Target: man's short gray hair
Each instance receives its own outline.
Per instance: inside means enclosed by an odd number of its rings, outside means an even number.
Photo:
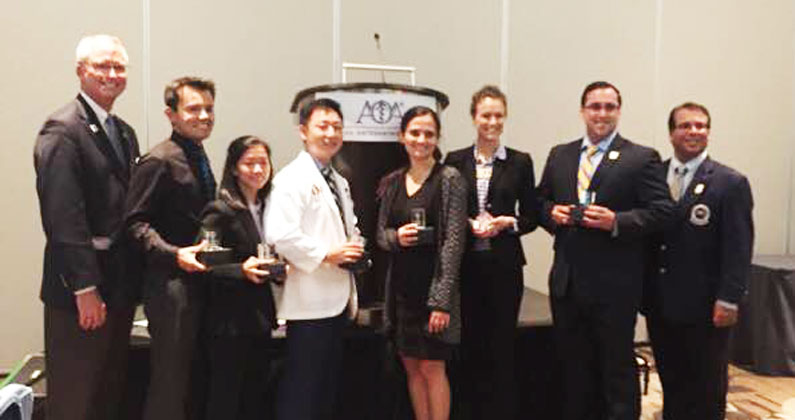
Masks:
[[[77,45],[75,55],[77,64],[85,62],[96,52],[103,49],[110,49],[117,46],[120,48],[125,61],[129,61],[128,55],[124,46],[120,39],[115,36],[104,34],[97,34],[93,35],[84,36]]]

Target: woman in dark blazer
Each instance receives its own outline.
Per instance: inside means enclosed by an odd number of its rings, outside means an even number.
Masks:
[[[203,230],[215,232],[220,246],[233,249],[236,262],[212,267],[210,271],[211,293],[207,309],[204,330],[209,360],[209,380],[206,419],[267,419],[265,392],[269,370],[268,349],[275,318],[274,304],[270,286],[266,279],[268,272],[259,268],[265,261],[256,257],[258,244],[263,243],[262,215],[270,188],[272,169],[269,145],[255,136],[244,136],[234,140],[229,146],[222,180],[217,199],[207,205],[203,213]]]
[[[468,201],[470,228],[469,240],[462,266],[461,292],[462,306],[462,338],[461,347],[464,400],[470,403],[474,419],[497,418],[503,419],[515,418],[516,406],[516,383],[514,375],[514,342],[518,311],[523,292],[523,267],[526,263],[519,236],[534,230],[537,225],[537,207],[535,195],[533,162],[529,154],[506,147],[499,142],[507,112],[507,101],[505,96],[496,86],[485,86],[473,94],[470,110],[477,133],[475,145],[448,153],[445,163],[458,169],[467,181],[469,189]]]
[[[449,418],[450,404],[450,391],[445,369],[445,361],[450,359],[453,348],[460,340],[458,276],[466,239],[466,184],[457,170],[439,163],[441,155],[437,148],[440,126],[437,114],[427,107],[413,107],[405,113],[401,122],[400,137],[409,157],[409,165],[388,175],[382,180],[377,231],[378,245],[389,253],[386,287],[385,329],[394,342],[407,374],[409,391],[416,420],[441,420]],[[435,229],[422,231],[414,216],[421,208],[427,226]]]

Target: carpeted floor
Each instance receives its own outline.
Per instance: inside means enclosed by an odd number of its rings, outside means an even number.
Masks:
[[[795,377],[780,377],[762,376],[735,366],[730,366],[729,375],[729,393],[727,397],[727,420],[795,420]],[[640,350],[652,363],[648,392],[642,399],[642,411],[641,420],[661,420],[662,398],[662,391],[658,375],[653,367],[653,358],[649,349]]]

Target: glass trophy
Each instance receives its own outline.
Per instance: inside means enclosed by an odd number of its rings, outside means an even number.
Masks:
[[[411,222],[417,225],[417,245],[426,245],[434,243],[434,228],[426,225],[426,214],[424,208],[413,208],[410,210]]]
[[[481,211],[475,219],[473,223],[473,228],[479,230],[487,231],[491,229],[494,217],[490,213],[486,211]]]
[[[269,272],[265,279],[279,284],[283,283],[287,275],[286,266],[286,262],[279,256],[275,253],[274,246],[269,244],[260,243],[257,247],[259,259],[265,260],[265,263],[260,266],[260,268]]]
[[[340,267],[355,273],[359,273],[367,271],[372,266],[372,262],[370,254],[366,249],[366,239],[357,230],[349,239],[350,242],[354,242],[360,244],[364,250],[361,258],[356,261],[340,264]]]
[[[215,231],[207,230],[203,230],[203,240],[207,241],[207,245],[204,250],[197,253],[196,257],[199,262],[208,267],[218,266],[224,264],[234,263],[234,256],[232,248],[225,248],[220,245]]]
[[[572,207],[571,212],[571,217],[574,224],[578,226],[582,225],[584,216],[584,212],[586,208],[590,205],[594,203],[595,199],[595,192],[590,190],[584,192],[585,193],[582,201]]]

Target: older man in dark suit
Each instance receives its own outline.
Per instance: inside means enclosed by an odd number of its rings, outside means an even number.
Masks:
[[[581,114],[586,126],[586,137],[553,148],[550,152],[538,189],[542,207],[540,217],[542,226],[554,236],[555,255],[549,278],[554,327],[565,372],[566,400],[563,419],[637,419],[640,414],[639,387],[633,350],[634,326],[641,299],[643,272],[643,246],[647,234],[661,228],[671,219],[673,206],[661,168],[660,158],[656,150],[633,143],[619,135],[616,128],[621,113],[621,97],[617,88],[608,82],[594,82],[586,87],[581,98]]]
[[[212,81],[193,77],[184,77],[173,81],[164,89],[165,113],[173,126],[171,136],[155,146],[141,159],[134,172],[127,202],[127,220],[129,233],[145,255],[143,298],[151,336],[151,374],[144,415],[145,420],[159,419],[178,420],[201,418],[201,413],[188,411],[200,407],[200,396],[190,392],[192,375],[194,385],[202,381],[193,374],[201,372],[198,336],[209,286],[200,276],[207,268],[196,260],[196,255],[207,243],[194,245],[201,226],[201,210],[214,198],[216,185],[202,142],[210,136],[214,123],[214,107],[215,87]],[[202,389],[200,383],[192,389]]]
[[[139,148],[134,130],[111,112],[113,104],[126,87],[128,56],[120,39],[107,35],[95,35],[82,38],[76,49],[77,69],[81,90],[77,98],[50,116],[40,131],[34,149],[37,188],[44,231],[47,239],[40,297],[45,305],[45,347],[47,370],[47,419],[107,419],[120,417],[117,412],[125,378],[128,343],[136,296],[134,267],[129,267],[123,232],[123,206],[127,193],[131,162],[139,155]]]
[[[662,170],[668,181],[673,198],[677,201],[675,224],[661,234],[653,244],[656,264],[649,270],[648,283],[644,291],[644,310],[664,393],[663,418],[667,420],[722,420],[725,415],[727,385],[728,341],[730,328],[737,320],[737,305],[746,292],[752,254],[754,233],[752,214],[753,202],[749,182],[742,174],[711,159],[707,153],[711,121],[709,111],[703,106],[689,101],[675,108],[670,112],[668,125],[674,154]]]

